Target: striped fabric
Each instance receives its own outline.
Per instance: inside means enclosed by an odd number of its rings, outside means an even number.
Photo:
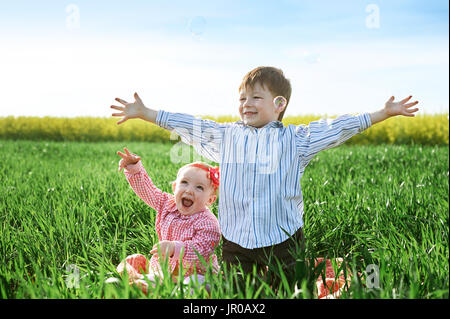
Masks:
[[[204,120],[185,114],[159,111],[156,121],[158,125],[179,135],[184,143],[192,145],[199,154],[220,164],[221,177],[219,189],[219,221],[222,233],[225,238],[245,248],[251,249],[275,245],[285,240],[303,226],[303,199],[300,181],[306,167],[313,157],[320,151],[340,145],[354,135],[370,127],[371,123],[369,113],[354,116],[343,115],[335,119],[314,121],[307,125],[290,125],[285,128],[281,122],[274,121],[259,129],[246,125],[241,121],[233,123],[219,123],[209,120]]]

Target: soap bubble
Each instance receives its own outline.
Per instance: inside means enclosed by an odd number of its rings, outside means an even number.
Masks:
[[[304,52],[303,57],[304,61],[308,63],[308,64],[312,64],[319,63],[320,61],[320,55],[317,53]]]
[[[206,27],[206,19],[202,16],[196,16],[189,21],[189,26],[188,24],[189,30],[190,32],[193,37],[200,38],[204,34]]]

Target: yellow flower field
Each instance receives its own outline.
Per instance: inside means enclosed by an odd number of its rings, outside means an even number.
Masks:
[[[137,141],[160,142],[172,142],[177,139],[175,135],[171,137],[171,133],[154,125],[138,120],[131,120],[121,125],[116,125],[118,118],[104,118],[82,117],[73,118],[39,117],[11,117],[0,117],[0,139],[27,140],[79,141],[93,142],[102,141]],[[351,138],[347,143],[352,144],[410,144],[433,145],[449,145],[449,122],[448,113],[432,115],[418,115],[414,118],[396,117],[377,124],[364,132]],[[306,124],[326,116],[306,115],[308,116],[287,116],[283,121],[284,125],[296,124]],[[220,122],[230,122],[238,120],[238,117],[226,116],[204,116]],[[328,116],[332,119],[337,116]]]

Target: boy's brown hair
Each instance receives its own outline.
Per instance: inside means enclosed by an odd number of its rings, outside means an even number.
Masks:
[[[252,70],[245,75],[239,88],[239,92],[240,91],[248,86],[252,88],[258,83],[262,86],[267,87],[274,97],[278,96],[282,96],[286,98],[287,103],[285,108],[280,114],[278,120],[281,121],[283,117],[288,104],[290,99],[292,88],[289,79],[285,78],[282,70],[277,68],[273,67],[260,66]]]

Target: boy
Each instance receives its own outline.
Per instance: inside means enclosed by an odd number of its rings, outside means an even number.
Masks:
[[[289,269],[295,262],[295,257],[290,254],[290,250],[295,246],[295,242],[288,239],[291,235],[296,242],[303,242],[303,202],[300,181],[306,166],[318,152],[341,144],[354,135],[365,130],[374,124],[396,115],[413,116],[418,108],[411,109],[419,102],[408,103],[410,96],[396,103],[393,96],[387,101],[384,108],[374,113],[364,113],[356,116],[344,115],[332,120],[321,120],[312,122],[308,125],[291,125],[284,127],[281,121],[288,105],[291,93],[291,86],[281,70],[273,67],[259,67],[246,74],[239,88],[240,100],[239,113],[241,120],[235,123],[219,123],[209,120],[202,120],[186,114],[158,111],[146,108],[137,94],[134,95],[136,102],[132,103],[116,98],[123,106],[110,106],[122,112],[111,114],[122,118],[118,124],[133,118],[139,118],[156,124],[166,129],[175,131],[185,143],[192,145],[201,155],[220,164],[221,176],[219,191],[219,221],[222,233],[222,258],[225,263],[233,265],[240,264],[245,273],[250,272],[255,264],[258,270],[264,270],[268,263],[268,256],[273,256],[279,259],[285,269]]]

